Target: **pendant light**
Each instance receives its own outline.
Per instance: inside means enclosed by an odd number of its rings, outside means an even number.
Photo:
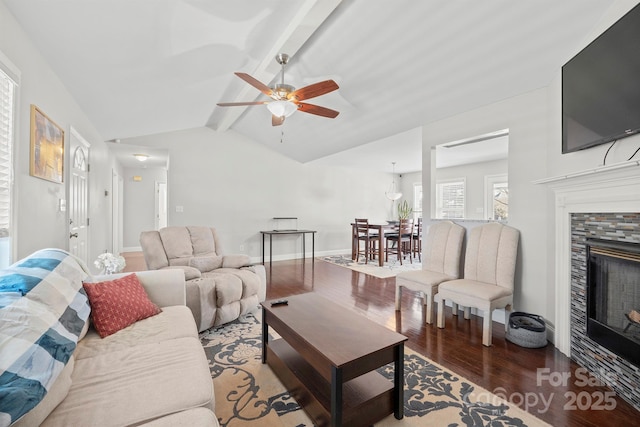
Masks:
[[[390,186],[388,191],[385,194],[387,198],[393,201],[400,199],[402,197],[402,193],[398,191],[397,190],[395,180],[395,162],[392,162],[393,173],[392,178],[392,182]]]

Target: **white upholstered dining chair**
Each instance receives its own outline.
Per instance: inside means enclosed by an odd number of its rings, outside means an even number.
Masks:
[[[457,316],[458,306],[464,306],[464,319],[470,319],[470,308],[476,308],[483,311],[483,344],[491,347],[492,337],[492,313],[494,309],[503,308],[507,310],[505,325],[506,326],[513,299],[514,280],[519,236],[519,231],[514,228],[498,223],[490,223],[471,229],[465,253],[464,272],[463,278],[440,283],[435,299],[438,305],[437,328],[445,328],[444,309],[445,301],[452,301],[452,313]]]
[[[445,281],[460,278],[460,260],[463,240],[465,232],[465,228],[448,220],[432,223],[429,228],[422,257],[423,261],[421,270],[402,272],[396,276],[396,312],[401,309],[402,288],[406,288],[422,294],[423,298],[423,303],[426,307],[425,323],[432,324],[434,296],[437,292],[439,284]]]

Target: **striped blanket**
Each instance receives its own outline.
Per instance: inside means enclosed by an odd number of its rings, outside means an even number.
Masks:
[[[75,350],[79,336],[89,316],[90,307],[81,283],[89,274],[85,264],[67,252],[57,249],[46,249],[37,252],[5,269],[0,271],[0,427],[7,426],[16,421],[39,403],[49,390]]]

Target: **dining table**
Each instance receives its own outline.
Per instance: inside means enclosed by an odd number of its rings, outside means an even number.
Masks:
[[[391,221],[389,222],[383,222],[369,223],[368,228],[374,232],[373,234],[378,235],[374,238],[378,240],[377,251],[379,266],[384,266],[385,239],[385,235],[397,232],[398,228],[398,221]],[[356,259],[358,241],[355,222],[351,223],[352,229],[352,260]]]

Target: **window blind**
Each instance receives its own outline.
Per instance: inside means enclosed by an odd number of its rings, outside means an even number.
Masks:
[[[464,218],[465,202],[465,184],[464,179],[460,181],[441,182],[437,183],[437,212],[438,218]]]
[[[414,184],[414,212],[417,216],[418,217],[422,217],[422,210],[423,196],[422,185],[420,184]]]
[[[0,238],[9,236],[11,207],[12,154],[12,145],[14,129],[14,110],[15,82],[4,72],[0,68]]]

